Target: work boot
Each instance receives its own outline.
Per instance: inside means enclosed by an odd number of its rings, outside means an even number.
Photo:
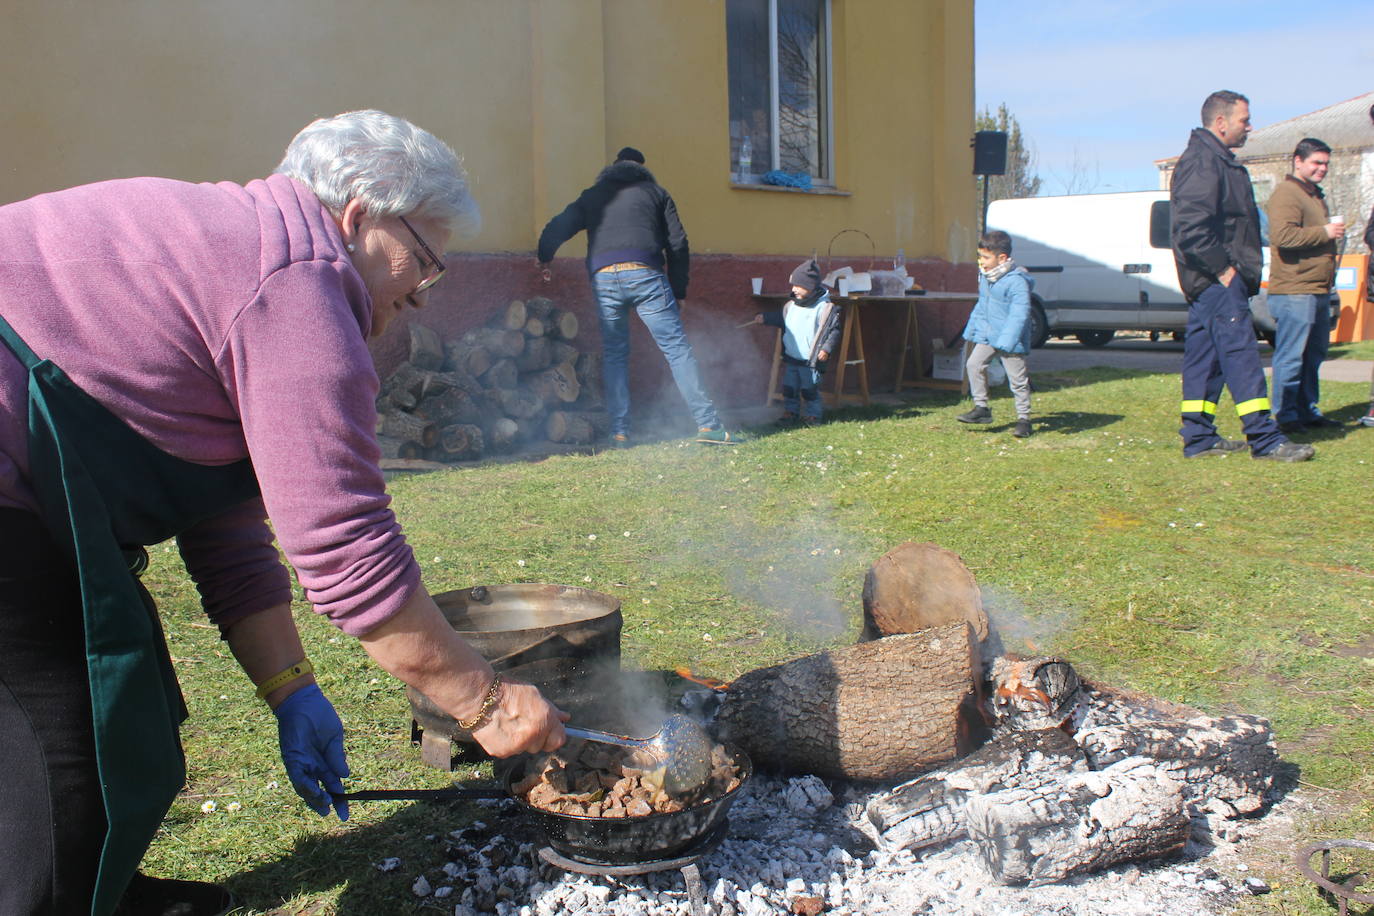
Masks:
[[[115,916],[221,916],[236,907],[235,901],[227,889],[219,885],[205,882],[158,878],[136,872],[115,911]]]
[[[1264,459],[1288,462],[1295,462],[1308,460],[1315,456],[1315,449],[1310,445],[1297,443],[1290,441],[1285,441],[1278,446],[1263,454],[1253,455],[1257,459]]]
[[[990,424],[993,420],[992,414],[988,407],[984,405],[975,405],[971,410],[956,417],[959,422],[974,424]]]
[[[1029,438],[1032,434],[1032,426],[1029,418],[1019,418],[1016,422],[1013,431],[1013,436],[1017,438]]]

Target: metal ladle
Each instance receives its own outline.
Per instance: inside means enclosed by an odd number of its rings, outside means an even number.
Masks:
[[[669,795],[679,795],[691,792],[701,787],[710,776],[713,742],[702,727],[687,716],[676,714],[668,718],[658,732],[646,738],[636,738],[571,726],[563,726],[567,737],[639,749],[650,755],[663,769],[663,788]]]

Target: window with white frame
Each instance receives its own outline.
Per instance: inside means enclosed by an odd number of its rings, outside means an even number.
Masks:
[[[832,184],[830,36],[831,0],[727,0],[728,78],[732,176],[737,183],[757,182],[764,173],[773,170],[808,174],[815,183]]]

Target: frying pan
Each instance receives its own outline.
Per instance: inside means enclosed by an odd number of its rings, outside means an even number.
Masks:
[[[720,797],[676,812],[658,813],[642,817],[609,818],[556,813],[532,806],[513,792],[513,786],[524,778],[530,758],[516,758],[506,770],[500,786],[402,790],[364,790],[337,795],[335,799],[350,801],[387,800],[513,799],[527,819],[554,849],[565,856],[583,861],[611,864],[630,864],[671,858],[691,848],[725,823],[727,813],[739,791],[752,774],[752,763],[743,751],[727,744],[725,751],[740,773],[740,785]]]

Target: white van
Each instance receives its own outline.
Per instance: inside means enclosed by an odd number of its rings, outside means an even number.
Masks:
[[[1075,336],[1087,346],[1105,346],[1118,330],[1182,331],[1187,325],[1187,304],[1179,286],[1170,240],[1170,207],[1168,191],[1135,192],[994,200],[988,209],[987,228],[1005,230],[1013,239],[1012,257],[1035,277],[1032,344],[1038,347],[1049,336]]]
[[[1118,330],[1140,330],[1181,335],[1187,324],[1187,303],[1179,285],[1170,239],[1171,208],[1168,190],[996,200],[989,205],[987,227],[1011,234],[1014,260],[1034,276],[1032,346],[1041,346],[1049,336],[1076,338],[1086,346],[1104,346]],[[1251,303],[1257,334],[1272,342],[1274,328],[1262,292]],[[1269,251],[1266,244],[1263,253],[1266,279]]]

